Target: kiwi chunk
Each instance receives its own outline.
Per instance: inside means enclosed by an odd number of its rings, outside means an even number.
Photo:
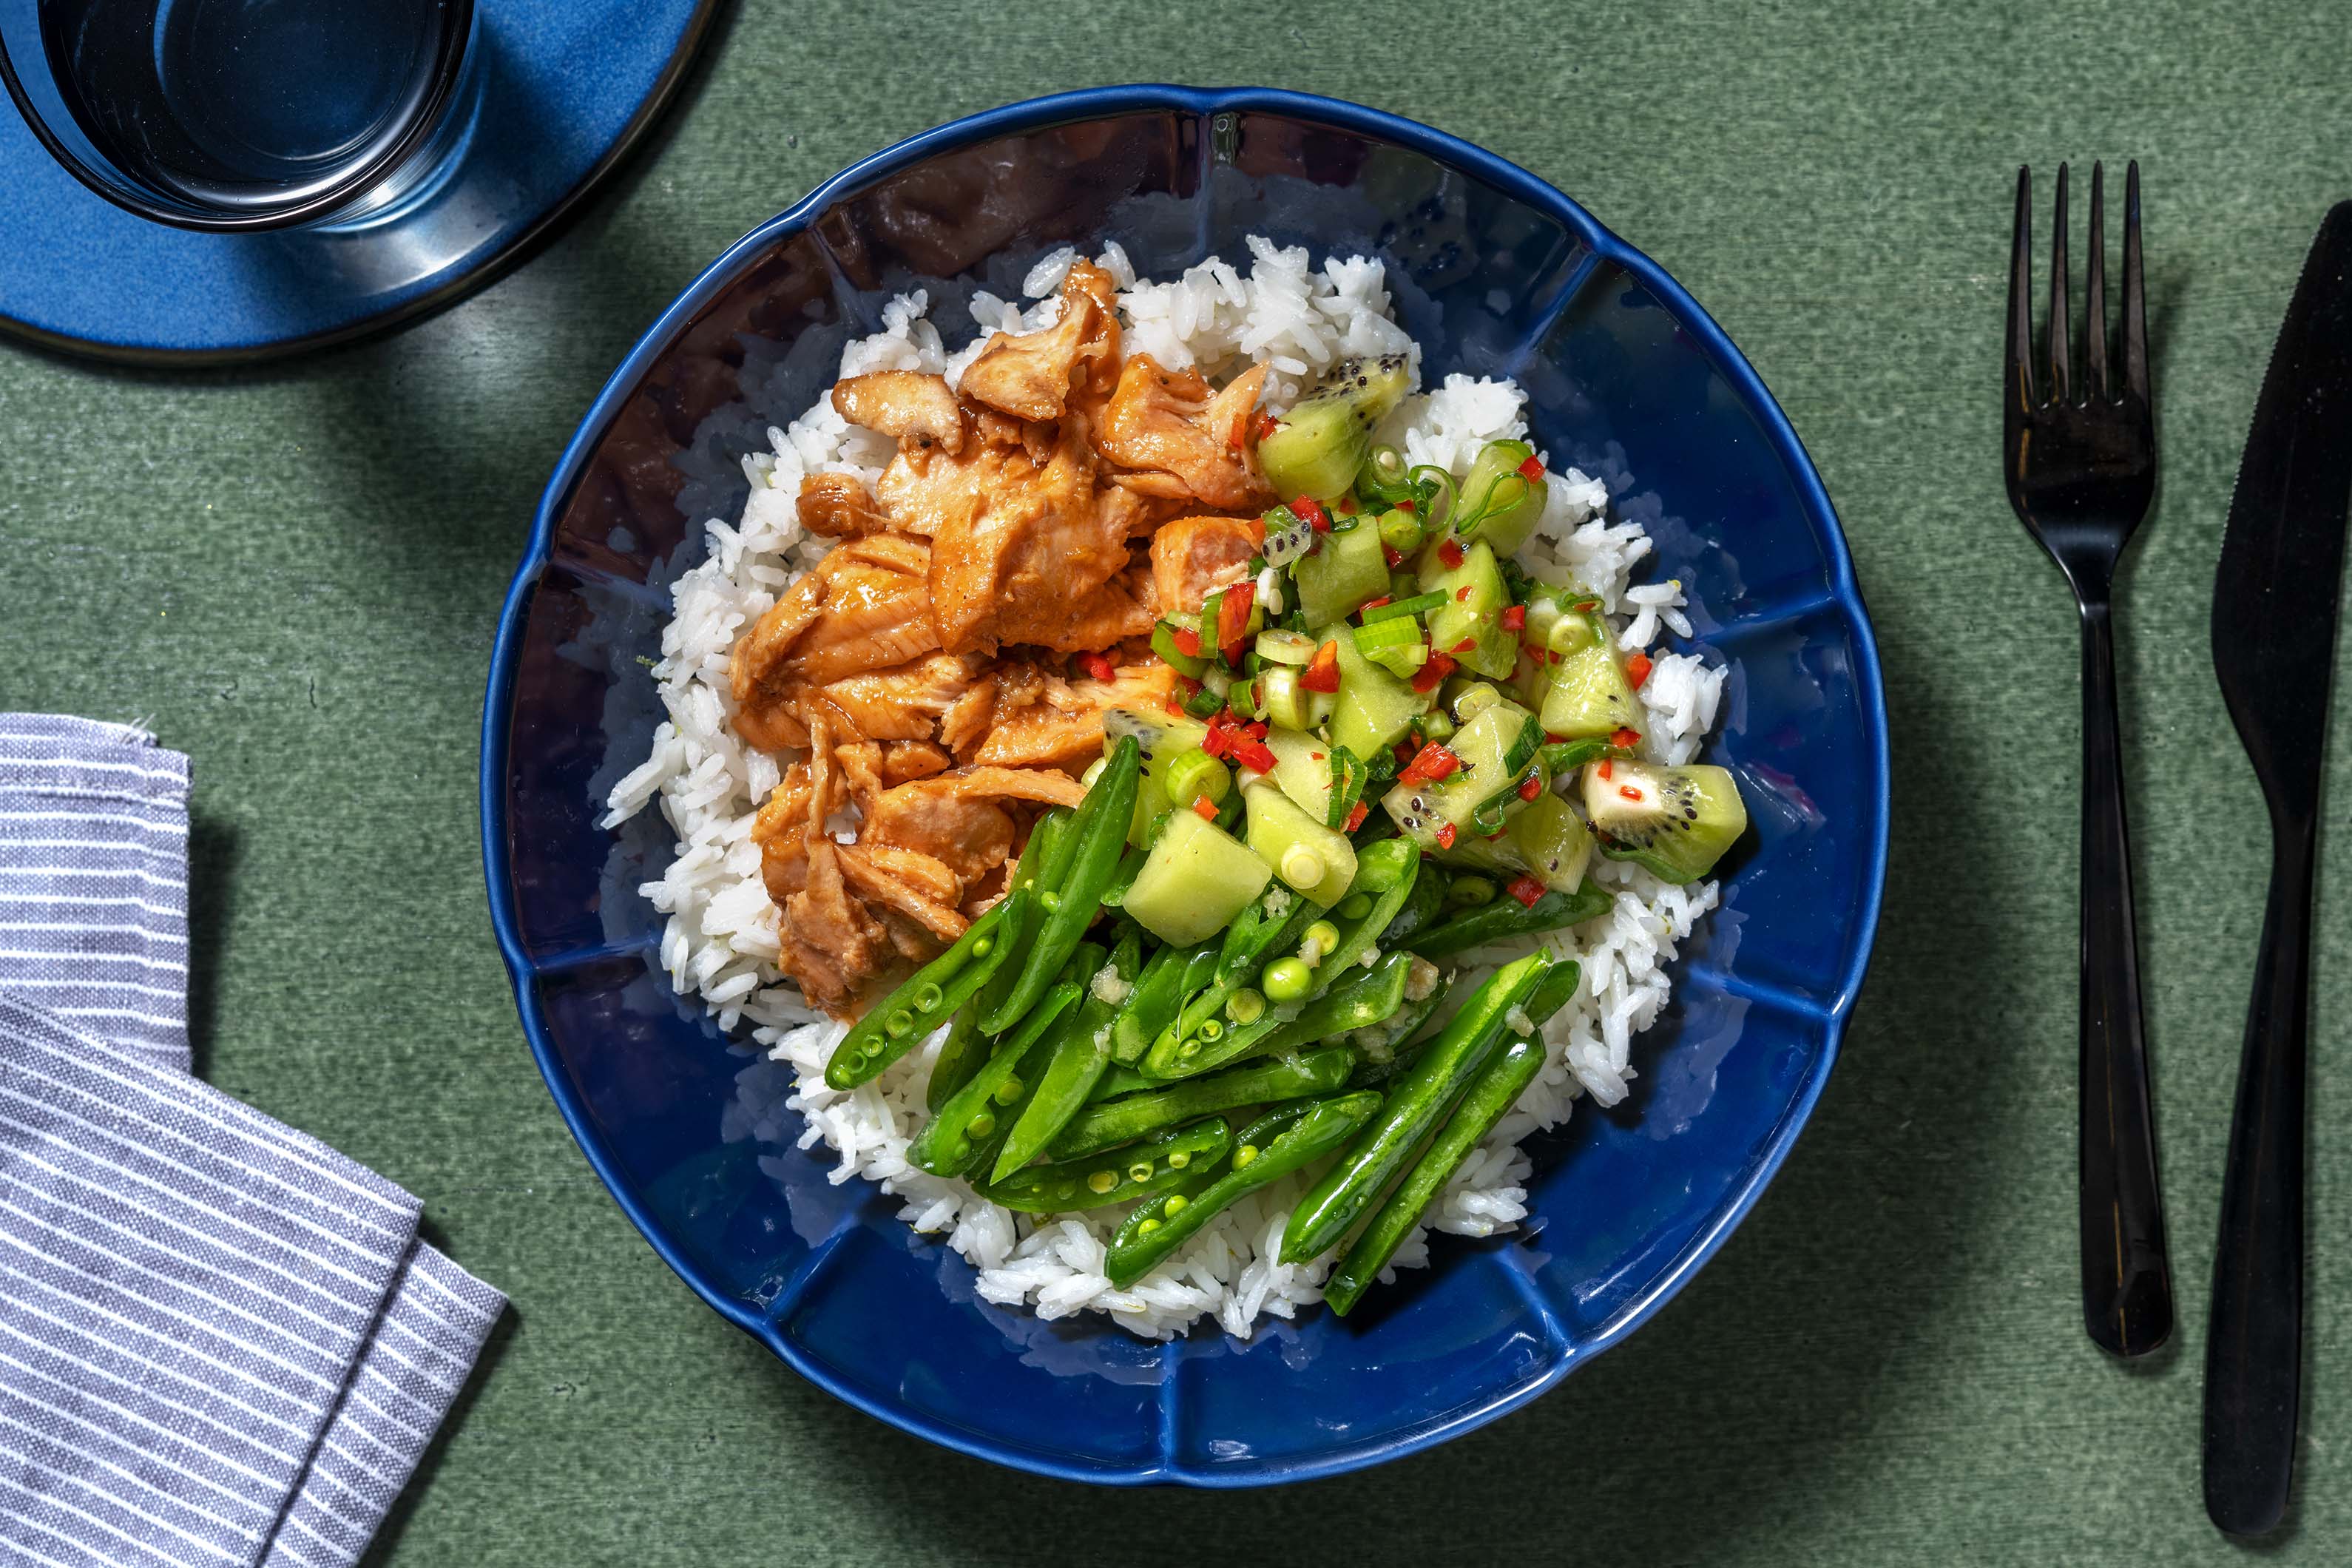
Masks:
[[[1621,759],[1588,764],[1581,783],[1582,804],[1601,853],[1612,858],[1633,861],[1669,881],[1682,883],[1703,878],[1747,828],[1748,816],[1732,774],[1723,768],[1706,765],[1658,766]]]
[[[1328,502],[1347,492],[1370,453],[1372,429],[1409,392],[1413,374],[1407,356],[1396,353],[1375,359],[1352,359],[1341,363],[1276,422],[1258,442],[1258,458],[1268,484],[1285,500],[1303,494]]]

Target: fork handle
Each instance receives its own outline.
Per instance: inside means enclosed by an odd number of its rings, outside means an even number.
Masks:
[[[2280,1522],[2288,1499],[2299,1411],[2305,1229],[2305,1053],[2315,837],[2312,819],[2273,823],[2273,868],[2245,1036],[2225,1171],[2208,1345],[2203,1428],[2203,1478],[2208,1513],[2219,1529],[2237,1535],[2262,1534]]]
[[[2113,1355],[2141,1355],[2161,1345],[2171,1331],[2173,1315],[2139,985],[2136,924],[2116,710],[2116,675],[2109,606],[2103,599],[2084,605],[2084,760],[2081,858],[2081,913],[2079,1194],[2084,1314],[2090,1339]]]

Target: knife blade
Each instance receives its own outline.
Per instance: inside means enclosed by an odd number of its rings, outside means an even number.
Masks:
[[[2203,1436],[2205,1506],[2217,1527],[2236,1535],[2262,1534],[2281,1521],[2288,1498],[2299,1413],[2302,1339],[2306,1035],[2313,867],[2347,513],[2352,510],[2352,201],[2330,210],[2308,256],[2263,384],[2230,510],[2217,574],[2211,627],[2216,676],[2270,810],[2273,842],[2272,878],[2233,1110],[2208,1335]]]

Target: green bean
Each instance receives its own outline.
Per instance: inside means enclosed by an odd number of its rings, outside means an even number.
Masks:
[[[1214,1118],[1181,1128],[1171,1128],[1150,1141],[1094,1157],[1025,1168],[981,1188],[984,1196],[1011,1209],[1039,1214],[1070,1212],[1123,1203],[1181,1185],[1216,1169],[1232,1146],[1231,1130],[1223,1118]]]
[[[1034,1159],[1087,1105],[1094,1087],[1111,1061],[1111,1029],[1119,1004],[1102,997],[1097,973],[1076,976],[1087,993],[1071,1022],[1059,1031],[1051,1058],[1037,1078],[1036,1086],[991,1170],[991,1183],[1001,1183]],[[1129,926],[1107,966],[1131,987],[1140,968],[1140,931]]]
[[[1573,894],[1546,892],[1531,906],[1521,906],[1516,899],[1500,900],[1466,910],[1423,931],[1407,942],[1411,950],[1428,959],[1444,956],[1517,936],[1541,932],[1581,923],[1609,910],[1613,901],[1612,895],[1588,880]]]
[[[1213,943],[1203,943],[1189,950],[1166,945],[1159,949],[1145,967],[1113,1026],[1112,1054],[1115,1062],[1127,1065],[1140,1060],[1160,1031],[1179,1013],[1188,994],[1198,986],[1192,980],[1196,966],[1202,971],[1200,984],[1205,984],[1216,963],[1217,952]]]
[[[1055,808],[1035,820],[1013,873],[1013,888],[1029,893],[1018,923],[1006,925],[1006,939],[1015,953],[1025,954],[1044,916],[1035,897],[1045,889],[1059,885],[1059,879],[1066,874],[1066,859],[1060,852],[1071,847],[1069,833],[1073,815],[1067,808]],[[1026,965],[1007,962],[979,994],[975,1005],[976,1016],[982,1021],[1001,1006]]]
[[[1131,733],[1120,738],[1108,766],[1083,800],[1069,832],[1074,844],[1066,877],[1055,882],[1043,879],[1052,869],[1047,868],[1034,896],[1047,912],[1010,995],[982,1021],[991,1033],[1008,1029],[1044,994],[1101,909],[1100,900],[1115,874],[1125,847],[1139,776],[1140,743]]]
[[[1026,901],[1018,891],[974,920],[954,944],[876,1005],[845,1036],[826,1064],[825,1078],[828,1088],[845,1091],[872,1079],[929,1036],[1006,965],[1013,948],[1008,933],[1014,931]]]
[[[1484,1068],[1506,1026],[1508,1013],[1532,993],[1555,961],[1538,952],[1498,970],[1390,1089],[1380,1115],[1367,1126],[1344,1156],[1297,1205],[1285,1231],[1281,1260],[1295,1263],[1317,1257],[1337,1244],[1402,1167],[1414,1148],[1437,1123],[1460,1089]]]
[[[1352,887],[1370,889],[1376,894],[1372,909],[1364,917],[1349,924],[1318,963],[1316,984],[1307,995],[1310,1002],[1328,994],[1377,943],[1409,899],[1423,859],[1416,841],[1402,837],[1370,846],[1360,857],[1358,875]],[[1372,887],[1367,882],[1368,866],[1381,885]]]
[[[1328,994],[1309,1003],[1287,1020],[1271,1012],[1251,1026],[1226,1029],[1213,1042],[1195,1036],[1176,1043],[1164,1053],[1158,1044],[1144,1063],[1147,1075],[1162,1079],[1184,1079],[1259,1054],[1277,1053],[1318,1043],[1382,1021],[1399,1010],[1414,955],[1407,952],[1385,955],[1370,969],[1358,969]]]
[[[1565,961],[1550,969],[1520,1008],[1535,1029],[1529,1034],[1515,1036],[1491,1063],[1468,1085],[1452,1116],[1356,1239],[1324,1286],[1325,1299],[1336,1314],[1344,1316],[1385,1267],[1456,1170],[1517,1103],[1538,1075],[1548,1057],[1540,1033],[1544,1022],[1573,995],[1580,979],[1579,964]]]
[[[1024,1017],[1020,1028],[1004,1040],[963,1086],[947,1099],[938,1114],[921,1129],[908,1148],[909,1162],[943,1178],[962,1174],[976,1161],[982,1146],[998,1131],[1004,1104],[996,1096],[1008,1087],[1025,1093],[1027,1059],[1037,1053],[1056,1018],[1076,1002],[1081,989],[1075,983],[1062,982]]]
[[[1087,1108],[1064,1129],[1048,1151],[1051,1159],[1067,1160],[1127,1142],[1163,1127],[1176,1125],[1212,1112],[1330,1092],[1344,1085],[1357,1059],[1347,1047],[1336,1046],[1299,1055],[1279,1057]]]
[[[962,1086],[985,1059],[985,1037],[978,1028],[977,1005],[967,1005],[958,1011],[951,1022],[950,1032],[934,1059],[925,1094],[926,1110],[935,1114],[955,1090]]]
[[[1104,1269],[1114,1287],[1123,1289],[1143,1277],[1183,1244],[1213,1215],[1249,1193],[1262,1189],[1339,1149],[1380,1109],[1380,1096],[1367,1091],[1307,1103],[1303,1112],[1262,1147],[1252,1141],[1255,1126],[1237,1139],[1230,1169],[1177,1213],[1148,1230],[1139,1223],[1133,1237],[1123,1233],[1109,1250]]]

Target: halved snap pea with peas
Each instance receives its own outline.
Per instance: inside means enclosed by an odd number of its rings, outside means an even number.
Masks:
[[[982,1189],[989,1199],[1014,1211],[1041,1214],[1076,1211],[1127,1202],[1172,1187],[1217,1164],[1231,1148],[1231,1128],[1223,1117],[1214,1117],[1112,1151],[1059,1163],[1027,1167]]]

